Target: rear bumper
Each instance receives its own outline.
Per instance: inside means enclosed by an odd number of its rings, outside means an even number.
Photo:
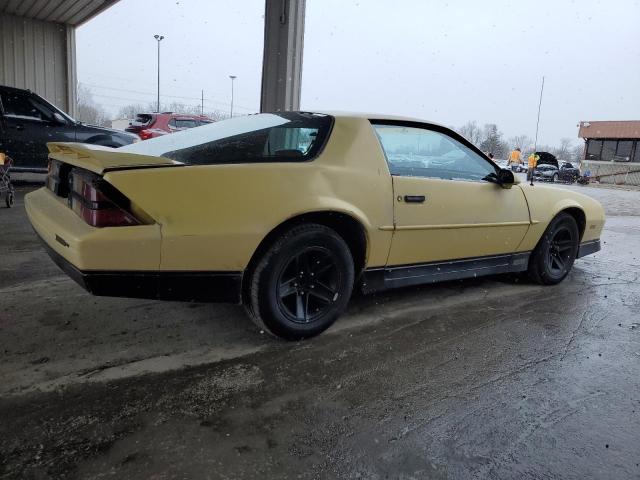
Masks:
[[[587,255],[595,253],[601,250],[601,245],[599,239],[581,243],[578,250],[577,258],[583,257]]]
[[[102,228],[92,228],[70,209],[64,201],[45,187],[25,195],[25,206],[30,222],[51,258],[63,271],[93,295],[140,298],[194,301],[210,301],[239,303],[242,273],[230,271],[159,271],[161,242],[160,225],[142,225],[126,227]]]
[[[241,303],[241,284],[242,276],[241,272],[174,272],[152,271],[82,271],[72,264],[39,237],[52,260],[71,278],[90,293],[99,296],[156,299],[163,300]]]

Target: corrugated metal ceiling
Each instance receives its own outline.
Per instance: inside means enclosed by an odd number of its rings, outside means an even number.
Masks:
[[[77,26],[87,21],[106,9],[118,2],[120,0],[0,0],[0,13],[6,13],[28,18]]]

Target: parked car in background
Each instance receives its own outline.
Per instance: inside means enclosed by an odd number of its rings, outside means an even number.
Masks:
[[[559,168],[559,164],[557,158],[552,154],[548,152],[535,152],[539,157],[539,159],[537,163],[537,165],[550,165],[555,166],[557,170]]]
[[[143,140],[149,139],[176,132],[212,123],[214,120],[206,116],[179,114],[171,112],[163,112],[161,113],[141,113],[136,115],[136,117],[125,130],[126,131],[137,135]]]
[[[575,167],[572,163],[568,162],[562,162],[560,166],[559,173],[559,177],[560,181],[564,182],[571,183],[575,182],[581,175],[579,168]]]
[[[0,153],[4,153],[14,160],[13,170],[47,171],[47,142],[77,142],[116,147],[127,145],[139,140],[136,136],[125,132],[83,123],[75,120],[40,96],[30,91],[6,86],[0,86]]]
[[[381,115],[282,112],[239,117],[118,149],[63,143],[50,144],[52,166],[45,187],[25,195],[25,206],[30,221],[55,262],[76,281],[95,295],[242,303],[259,327],[287,339],[307,338],[324,331],[344,311],[354,288],[369,293],[386,289],[500,273],[527,271],[534,282],[556,285],[568,275],[575,259],[599,250],[605,211],[596,200],[569,190],[519,183],[510,170],[500,168],[457,132],[429,122]]]
[[[543,181],[573,183],[580,177],[580,170],[568,162],[563,162],[559,168],[553,165],[547,164],[539,164],[534,171],[534,180]]]
[[[559,169],[555,166],[547,164],[540,164],[534,169],[533,176],[534,180],[539,181],[557,182],[559,179]]]

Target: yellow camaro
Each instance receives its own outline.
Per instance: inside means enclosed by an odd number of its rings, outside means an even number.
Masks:
[[[463,137],[445,127],[417,120],[375,115],[288,112],[236,118],[116,149],[72,143],[50,143],[50,166],[46,186],[25,196],[28,217],[55,262],[89,292],[99,295],[180,300],[242,302],[258,324],[277,336],[292,339],[314,336],[329,327],[345,308],[354,288],[370,291],[497,273],[527,271],[535,282],[555,285],[567,275],[576,258],[598,251],[605,215],[598,201],[563,189],[518,183],[511,172],[498,167]]]

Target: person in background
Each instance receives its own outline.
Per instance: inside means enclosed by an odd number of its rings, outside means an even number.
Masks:
[[[516,148],[510,152],[509,157],[507,162],[507,166],[510,167],[513,172],[517,171],[519,166],[522,162],[521,155],[521,149],[518,147]]]
[[[534,150],[528,157],[528,162],[527,181],[531,181],[532,183],[534,170],[540,158]]]

